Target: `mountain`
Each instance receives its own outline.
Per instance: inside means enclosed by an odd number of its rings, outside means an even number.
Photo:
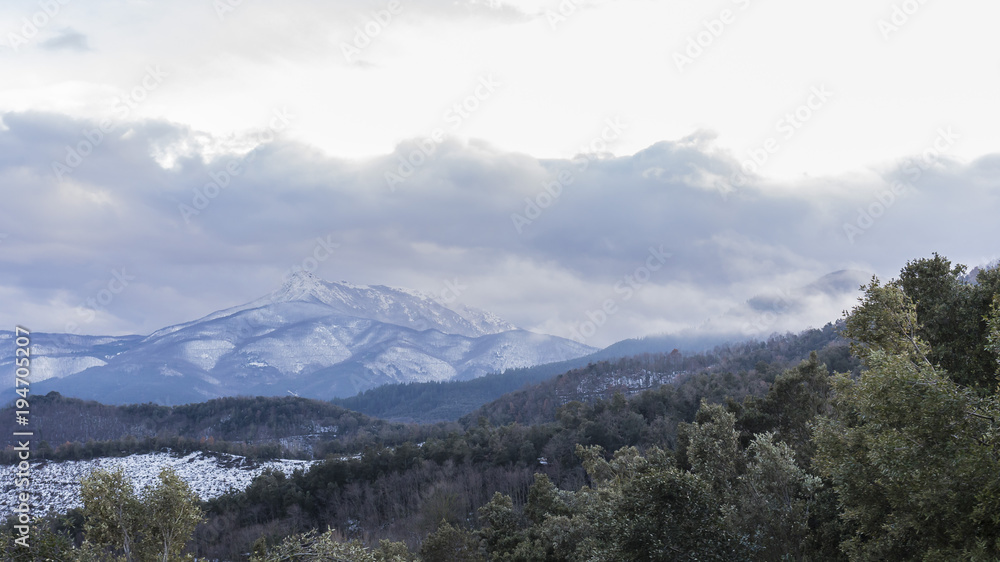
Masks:
[[[427,423],[456,420],[486,403],[530,384],[538,383],[575,368],[586,366],[596,354],[592,354],[563,361],[522,368],[516,368],[466,381],[429,382],[425,383],[390,384],[370,389],[352,397],[333,399],[333,404],[380,419],[404,422]]]
[[[324,399],[351,395],[386,383],[465,380],[512,368],[566,360],[592,353],[595,349],[567,339],[520,330],[488,312],[467,308],[450,308],[429,297],[405,289],[324,282],[310,273],[298,272],[273,293],[246,304],[209,314],[198,320],[164,328],[146,337],[85,337],[56,334],[34,334],[35,370],[33,392],[56,390],[65,395],[115,404],[142,402],[179,404],[237,395],[298,395]],[[0,357],[0,368],[12,364],[12,356]]]

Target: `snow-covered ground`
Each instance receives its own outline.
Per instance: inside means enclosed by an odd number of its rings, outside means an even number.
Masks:
[[[81,507],[80,494],[80,480],[96,468],[111,470],[121,466],[132,480],[137,492],[158,482],[157,477],[162,467],[171,467],[189,484],[202,500],[215,498],[231,490],[244,490],[254,478],[268,468],[275,468],[290,475],[296,468],[306,469],[317,461],[289,460],[281,459],[272,461],[252,462],[241,456],[195,452],[182,457],[166,453],[137,454],[118,458],[107,457],[83,461],[43,462],[32,462],[30,476],[31,511],[33,515],[43,515],[51,510],[62,513],[73,507]],[[18,504],[18,493],[23,490],[14,487],[17,466],[8,466],[3,469],[9,475],[3,479],[4,489],[0,497],[0,520],[12,515]]]

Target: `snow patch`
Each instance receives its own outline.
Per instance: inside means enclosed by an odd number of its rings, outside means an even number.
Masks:
[[[189,484],[202,500],[214,499],[230,491],[244,491],[254,478],[268,468],[279,470],[289,475],[296,469],[307,469],[319,461],[288,460],[284,459],[255,463],[240,456],[195,452],[182,457],[166,453],[137,454],[118,458],[107,457],[83,461],[43,462],[32,462],[30,496],[33,513],[40,515],[52,511],[63,513],[74,507],[82,507],[80,496],[80,479],[96,469],[113,470],[121,467],[139,492],[144,487],[158,483],[157,476],[162,468],[170,467]],[[0,502],[0,519],[11,516],[18,503],[13,483],[18,469],[14,466],[8,466],[5,471],[9,474]]]

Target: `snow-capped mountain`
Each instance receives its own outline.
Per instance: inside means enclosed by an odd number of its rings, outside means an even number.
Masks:
[[[325,282],[311,273],[299,272],[292,275],[280,288],[268,295],[246,304],[216,312],[196,321],[165,328],[154,333],[149,338],[154,338],[198,324],[250,310],[260,309],[283,303],[305,303],[316,306],[313,310],[324,316],[333,313],[348,317],[360,317],[384,323],[410,327],[418,331],[433,329],[445,333],[474,337],[514,330],[514,326],[488,312],[464,307],[460,312],[447,307],[427,296],[414,291],[383,286],[358,286],[344,282],[336,283]]]
[[[34,334],[34,392],[58,391],[66,395],[112,403],[154,402],[164,404],[178,404],[234,395],[298,395],[317,398],[347,396],[385,383],[441,381],[473,378],[492,372],[573,358],[592,353],[595,349],[566,339],[519,330],[488,312],[467,308],[449,307],[427,296],[403,289],[324,282],[310,273],[299,272],[271,294],[244,305],[216,312],[195,321],[165,328],[145,337],[96,338],[53,334]],[[0,368],[13,361],[11,356],[0,357]]]

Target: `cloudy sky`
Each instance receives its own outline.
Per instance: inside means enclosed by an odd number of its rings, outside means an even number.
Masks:
[[[995,31],[1000,5],[986,0],[847,0],[821,3],[790,0],[425,0],[292,0],[279,3],[260,0],[7,0],[0,10],[0,325],[85,334],[142,334],[254,299],[276,288],[292,268],[305,268],[328,280],[405,287],[495,312],[523,328],[570,337],[584,329],[586,343],[601,346],[631,336],[723,325],[742,332],[797,329],[835,319],[850,299],[821,296],[766,316],[746,310],[748,298],[792,294],[830,272],[847,269],[892,277],[907,260],[938,252],[970,266],[997,260],[1000,207],[1000,49]]]

